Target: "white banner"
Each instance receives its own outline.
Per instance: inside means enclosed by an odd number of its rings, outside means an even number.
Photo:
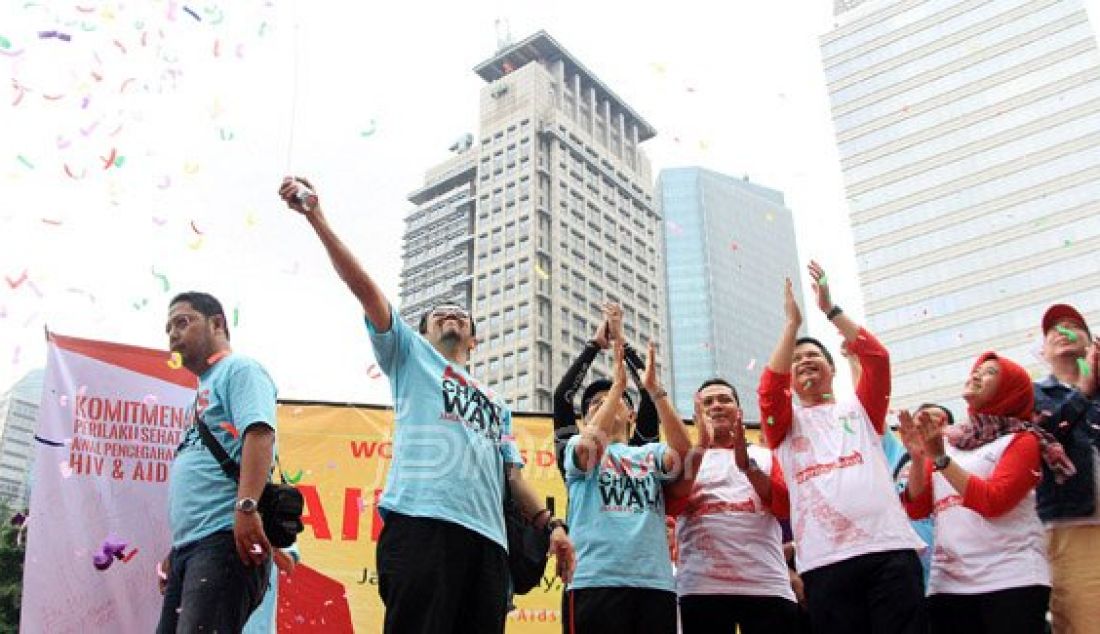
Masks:
[[[189,423],[196,379],[187,370],[172,365],[166,352],[48,334],[49,353],[35,440],[36,444],[21,611],[21,631],[29,634],[96,633],[148,633],[155,630],[162,601],[157,589],[156,564],[169,552],[170,540],[167,518],[168,470],[181,434]]]

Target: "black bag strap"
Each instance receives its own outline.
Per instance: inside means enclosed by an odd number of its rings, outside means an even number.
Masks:
[[[214,436],[207,425],[198,415],[196,401],[194,412],[194,424],[198,429],[202,442],[215,458],[226,475],[235,482],[239,482],[240,466],[228,454],[222,445]],[[275,453],[275,465],[282,484],[286,484],[286,477],[279,460],[278,453]]]

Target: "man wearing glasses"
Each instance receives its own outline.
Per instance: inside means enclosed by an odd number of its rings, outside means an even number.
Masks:
[[[367,329],[380,367],[390,380],[395,410],[393,457],[379,506],[385,523],[377,548],[380,594],[386,609],[384,631],[390,633],[503,632],[509,591],[505,528],[502,506],[506,462],[510,490],[528,519],[551,532],[551,549],[557,560],[558,573],[568,582],[573,566],[573,549],[561,520],[554,520],[519,474],[523,464],[512,435],[510,411],[501,398],[467,374],[466,366],[477,339],[471,315],[461,306],[437,306],[420,319],[419,334],[406,325],[375,283],[329,226],[313,188],[306,180],[285,178],[278,193],[290,208],[302,214],[319,237],[338,273],[363,307]]]
[[[157,634],[204,631],[239,632],[261,601],[267,589],[272,562],[272,548],[266,536],[257,507],[274,460],[276,388],[268,373],[254,360],[230,351],[227,319],[220,301],[207,293],[189,292],[178,295],[170,303],[166,331],[172,353],[200,380],[195,403],[195,424],[188,428],[172,462],[169,480],[169,515],[172,537],[172,551],[157,569],[164,598]],[[239,484],[230,479],[202,441],[197,425],[205,425],[240,469]]]

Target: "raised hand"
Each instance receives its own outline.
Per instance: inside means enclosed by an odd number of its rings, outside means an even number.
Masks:
[[[789,277],[785,279],[784,300],[784,310],[788,323],[796,325],[801,325],[802,321],[802,315],[793,290],[793,285]]]
[[[1091,399],[1100,391],[1100,337],[1096,337],[1093,341],[1086,349],[1083,363],[1079,361],[1081,366],[1079,369],[1078,388],[1086,398]]]
[[[817,305],[822,312],[828,313],[834,306],[831,300],[831,295],[826,274],[820,264],[812,260],[808,266],[808,269],[813,280],[812,284],[812,288],[816,296]]]
[[[739,409],[737,416],[731,427],[731,437],[732,435],[735,462],[737,466],[742,472],[749,468],[749,457],[747,451],[747,442],[741,413]]]
[[[946,421],[934,419],[929,411],[923,410],[918,413],[915,420],[919,431],[919,437],[923,444],[925,455],[933,459],[945,455],[945,444],[944,433],[946,426]]]
[[[612,372],[612,389],[617,389],[620,393],[626,389],[627,383],[627,372],[625,366],[625,345],[621,338],[613,339],[613,344],[614,358]]]
[[[621,306],[615,303],[606,303],[603,308],[605,319],[608,325],[608,338],[612,341],[623,341],[623,312]]]
[[[604,320],[597,329],[592,341],[595,342],[599,349],[606,350],[609,346],[609,342],[608,321]]]
[[[278,191],[279,196],[285,201],[288,207],[308,217],[319,208],[319,201],[316,191],[310,182],[302,177],[294,177],[286,176],[282,181]]]
[[[925,446],[917,423],[908,410],[900,410],[898,413],[899,424],[898,431],[899,438],[909,454],[913,464],[917,464],[920,458],[926,457],[925,450]]]
[[[658,376],[657,375],[656,344],[653,340],[649,340],[647,348],[647,354],[646,363],[642,379],[643,388],[654,398],[657,391],[661,389]]]
[[[713,429],[709,420],[705,413],[700,395],[697,393],[694,398],[694,412],[693,419],[697,432],[698,440],[695,447],[704,450],[709,449],[713,444]]]

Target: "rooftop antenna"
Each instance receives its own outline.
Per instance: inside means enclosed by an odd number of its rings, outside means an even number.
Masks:
[[[497,18],[494,23],[497,40],[497,51],[505,49],[513,43],[512,36],[510,28],[510,24],[507,18]]]

